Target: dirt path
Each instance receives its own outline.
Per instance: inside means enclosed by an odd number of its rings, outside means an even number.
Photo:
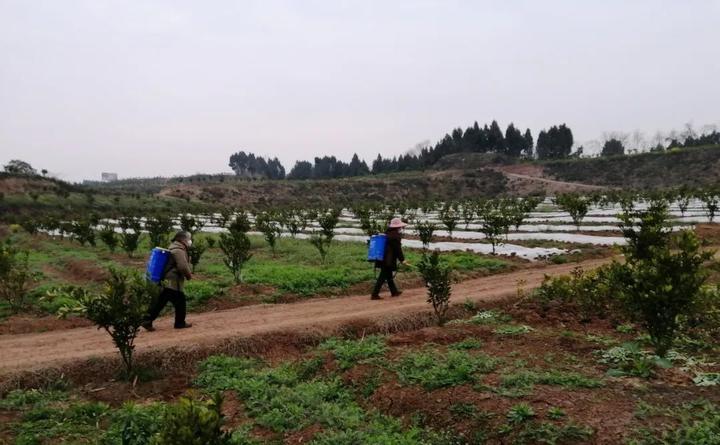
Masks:
[[[558,190],[577,191],[590,191],[603,190],[608,187],[605,187],[575,182],[569,182],[550,179],[543,177],[534,176],[515,173],[503,172],[508,178],[528,181],[533,182],[539,182],[549,186],[555,186]]]
[[[157,329],[154,333],[142,332],[136,342],[138,352],[184,345],[215,344],[231,338],[275,331],[295,330],[299,332],[314,326],[335,327],[354,319],[379,319],[385,317],[409,314],[428,310],[424,288],[407,290],[400,298],[386,298],[381,301],[371,301],[367,295],[328,299],[318,299],[286,305],[258,305],[198,314],[190,314],[188,318],[194,325],[190,330],[172,330],[172,320],[168,316],[155,322]],[[115,354],[116,350],[107,334],[94,328],[84,327],[51,332],[0,336],[0,374],[14,371],[40,369],[88,358]],[[455,285],[452,297],[455,302],[461,302],[467,299],[478,301],[492,301],[515,295],[517,291],[518,281],[523,280],[525,289],[534,288],[540,284],[545,274],[555,275],[568,273],[579,264],[573,263],[529,269],[471,280]],[[585,268],[593,268],[609,260],[595,259],[580,263]]]

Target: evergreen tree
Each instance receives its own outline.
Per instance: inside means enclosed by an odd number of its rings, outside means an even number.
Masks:
[[[313,167],[311,163],[307,161],[297,161],[295,165],[292,169],[288,175],[288,179],[295,179],[304,180],[312,178],[313,174]]]
[[[547,131],[542,130],[538,136],[536,149],[539,159],[556,159],[565,158],[569,156],[571,152],[573,144],[573,138],[572,131],[564,124],[557,126],[553,126]]]
[[[528,128],[525,133],[523,137],[525,141],[523,145],[524,149],[523,148],[524,155],[530,158],[533,157],[533,151],[534,143],[532,135],[530,129]]]
[[[601,154],[603,156],[616,156],[625,154],[625,148],[623,144],[619,139],[611,138],[604,143]]]
[[[525,140],[520,130],[516,129],[513,123],[510,123],[507,128],[505,134],[506,153],[513,157],[520,157],[525,150]]]

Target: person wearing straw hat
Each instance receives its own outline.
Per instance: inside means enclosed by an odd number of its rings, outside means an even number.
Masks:
[[[401,245],[402,233],[402,229],[408,225],[399,218],[393,218],[390,223],[386,231],[387,241],[383,261],[376,261],[376,266],[381,270],[371,296],[372,301],[381,299],[379,292],[386,281],[392,297],[398,297],[403,293],[397,289],[394,279],[394,275],[398,268],[398,262],[405,264],[405,260]]]

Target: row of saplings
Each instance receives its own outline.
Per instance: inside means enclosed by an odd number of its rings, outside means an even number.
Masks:
[[[701,250],[699,241],[692,231],[683,231],[673,234],[668,223],[668,202],[658,198],[644,210],[628,209],[620,214],[621,228],[627,241],[623,249],[625,260],[605,266],[590,274],[580,274],[573,279],[565,278],[550,280],[540,288],[538,295],[541,301],[562,300],[578,303],[582,311],[587,314],[625,313],[631,317],[640,319],[659,355],[667,354],[681,321],[691,322],[694,314],[707,315],[707,311],[697,311],[710,298],[716,298],[716,294],[703,291],[703,286],[707,278],[707,269],[702,265],[712,257],[711,252]],[[82,304],[68,310],[81,312],[108,332],[119,349],[129,374],[132,367],[133,342],[146,310],[158,287],[149,283],[140,275],[125,271],[112,270],[104,294],[96,295],[85,292],[75,296]],[[429,300],[441,325],[445,319],[451,291],[451,271],[436,251],[430,255],[426,251],[418,267],[428,288]],[[228,232],[220,235],[219,245],[225,254],[224,262],[238,280],[243,265],[250,257],[250,243],[245,233],[251,227],[248,219],[241,214],[228,225]],[[4,243],[0,252],[0,293],[13,292],[12,283],[18,281],[12,274],[25,273],[13,267],[13,251]],[[331,241],[332,235],[317,235]],[[337,219],[337,211],[331,216]]]
[[[391,218],[397,215],[401,216],[405,222],[418,225],[419,235],[430,230],[434,230],[439,227],[428,219],[428,214],[437,211],[439,221],[450,237],[463,221],[466,229],[475,221],[480,222],[480,230],[494,247],[513,226],[518,230],[521,224],[543,199],[541,196],[528,198],[478,199],[445,202],[431,201],[423,203],[406,202],[390,206],[380,204],[370,205],[353,205],[351,209],[360,222],[360,228],[368,235],[381,232]],[[95,245],[98,238],[113,251],[120,246],[131,257],[139,246],[140,230],[148,231],[151,244],[161,246],[165,244],[168,234],[175,224],[192,233],[202,230],[207,220],[222,229],[233,223],[234,216],[245,212],[231,209],[225,209],[207,219],[183,214],[177,221],[166,215],[143,218],[127,216],[118,218],[115,224],[105,221],[101,226],[99,217],[80,218],[74,221],[65,221],[49,215],[41,219],[23,218],[19,223],[31,234],[43,230],[63,237],[68,234],[82,244]],[[625,210],[632,208],[638,202],[650,202],[661,200],[675,203],[684,217],[692,198],[700,201],[707,216],[711,222],[720,208],[720,195],[715,188],[693,189],[683,187],[662,191],[641,192],[612,190],[587,193],[564,193],[555,197],[554,202],[560,209],[568,213],[579,231],[582,221],[592,206],[604,207],[618,204]],[[313,221],[317,221],[325,233],[330,233],[337,224],[340,211],[336,209],[310,209],[306,210],[290,208],[277,210],[255,211],[256,230],[262,232],[273,250],[277,239],[283,231],[294,236],[306,230]],[[315,239],[314,243],[324,260],[327,244]],[[424,213],[422,219],[418,215],[419,209]]]

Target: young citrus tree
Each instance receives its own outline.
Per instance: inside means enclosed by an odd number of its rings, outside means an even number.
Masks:
[[[262,232],[266,241],[270,247],[273,255],[275,255],[275,252],[277,241],[281,234],[281,226],[274,215],[269,212],[260,212],[255,217],[255,224],[258,231]]]
[[[71,233],[79,243],[83,246],[86,244],[88,244],[94,247],[96,245],[95,236],[95,232],[91,224],[88,220],[81,220],[72,223],[71,228]]]
[[[511,221],[511,216],[500,202],[496,201],[487,201],[480,210],[480,215],[482,218],[481,230],[485,236],[486,240],[490,242],[492,246],[492,253],[494,254],[496,250],[496,245],[500,243],[503,235],[508,232]]]
[[[424,253],[422,259],[417,265],[426,286],[428,295],[427,302],[432,305],[439,326],[445,324],[447,312],[449,308],[452,285],[452,271],[448,265],[442,262],[439,253],[436,251],[429,255]]]
[[[452,233],[456,228],[460,218],[454,206],[450,203],[446,203],[439,212],[439,216],[441,221],[445,227],[448,232],[449,237],[452,238]]]
[[[557,196],[554,200],[556,205],[566,212],[569,213],[572,220],[578,231],[579,231],[582,220],[589,210],[589,199],[585,196],[575,193],[565,193]]]
[[[102,292],[98,294],[85,294],[84,299],[70,312],[79,312],[95,324],[100,329],[104,329],[111,337],[121,356],[125,369],[126,378],[132,377],[134,368],[133,353],[135,348],[134,343],[145,317],[147,308],[159,290],[157,286],[145,280],[141,274],[109,268],[109,277]]]
[[[111,224],[106,224],[98,230],[97,234],[101,241],[107,246],[111,253],[113,253],[117,247],[119,241],[116,234],[114,226]]]
[[[250,253],[251,245],[250,240],[244,232],[237,230],[233,230],[228,233],[221,233],[219,241],[219,247],[224,255],[223,262],[233,275],[236,284],[242,283],[242,270],[246,262],[252,258],[252,254]]]
[[[18,250],[7,241],[0,244],[0,300],[5,301],[8,305],[13,313],[16,313],[23,309],[30,285],[34,277],[29,265],[29,253]]]
[[[418,223],[415,228],[421,241],[423,245],[423,249],[427,250],[433,238],[435,230],[437,229],[436,225],[429,221],[424,221]]]
[[[696,302],[700,296],[700,291],[708,276],[707,270],[703,268],[703,263],[710,259],[714,253],[701,250],[700,242],[692,231],[683,231],[678,234],[675,247],[671,249],[671,236],[667,229],[665,207],[661,205],[652,206],[646,211],[623,215],[624,225],[623,230],[629,242],[623,249],[625,256],[625,264],[614,263],[612,269],[612,279],[616,287],[615,291],[629,315],[639,321],[647,331],[657,354],[663,358],[672,345],[677,333],[680,316],[691,316],[698,306]],[[632,219],[638,222],[634,226],[627,225]]]
[[[139,219],[134,217],[125,217],[120,219],[119,225],[122,230],[120,237],[120,244],[123,249],[128,255],[131,258],[139,246],[139,242],[141,234],[141,225]]]
[[[167,216],[157,215],[159,216],[148,217],[145,222],[145,229],[147,230],[151,246],[164,247],[168,244],[168,234],[173,228],[173,221]]]
[[[190,261],[193,273],[203,254],[208,248],[208,244],[201,238],[196,238],[188,249],[188,254]]]
[[[318,251],[321,257],[322,262],[325,262],[328,253],[333,239],[335,235],[335,229],[339,221],[340,211],[337,209],[330,209],[318,213],[317,219],[320,226],[320,231],[310,237],[310,242]]]

